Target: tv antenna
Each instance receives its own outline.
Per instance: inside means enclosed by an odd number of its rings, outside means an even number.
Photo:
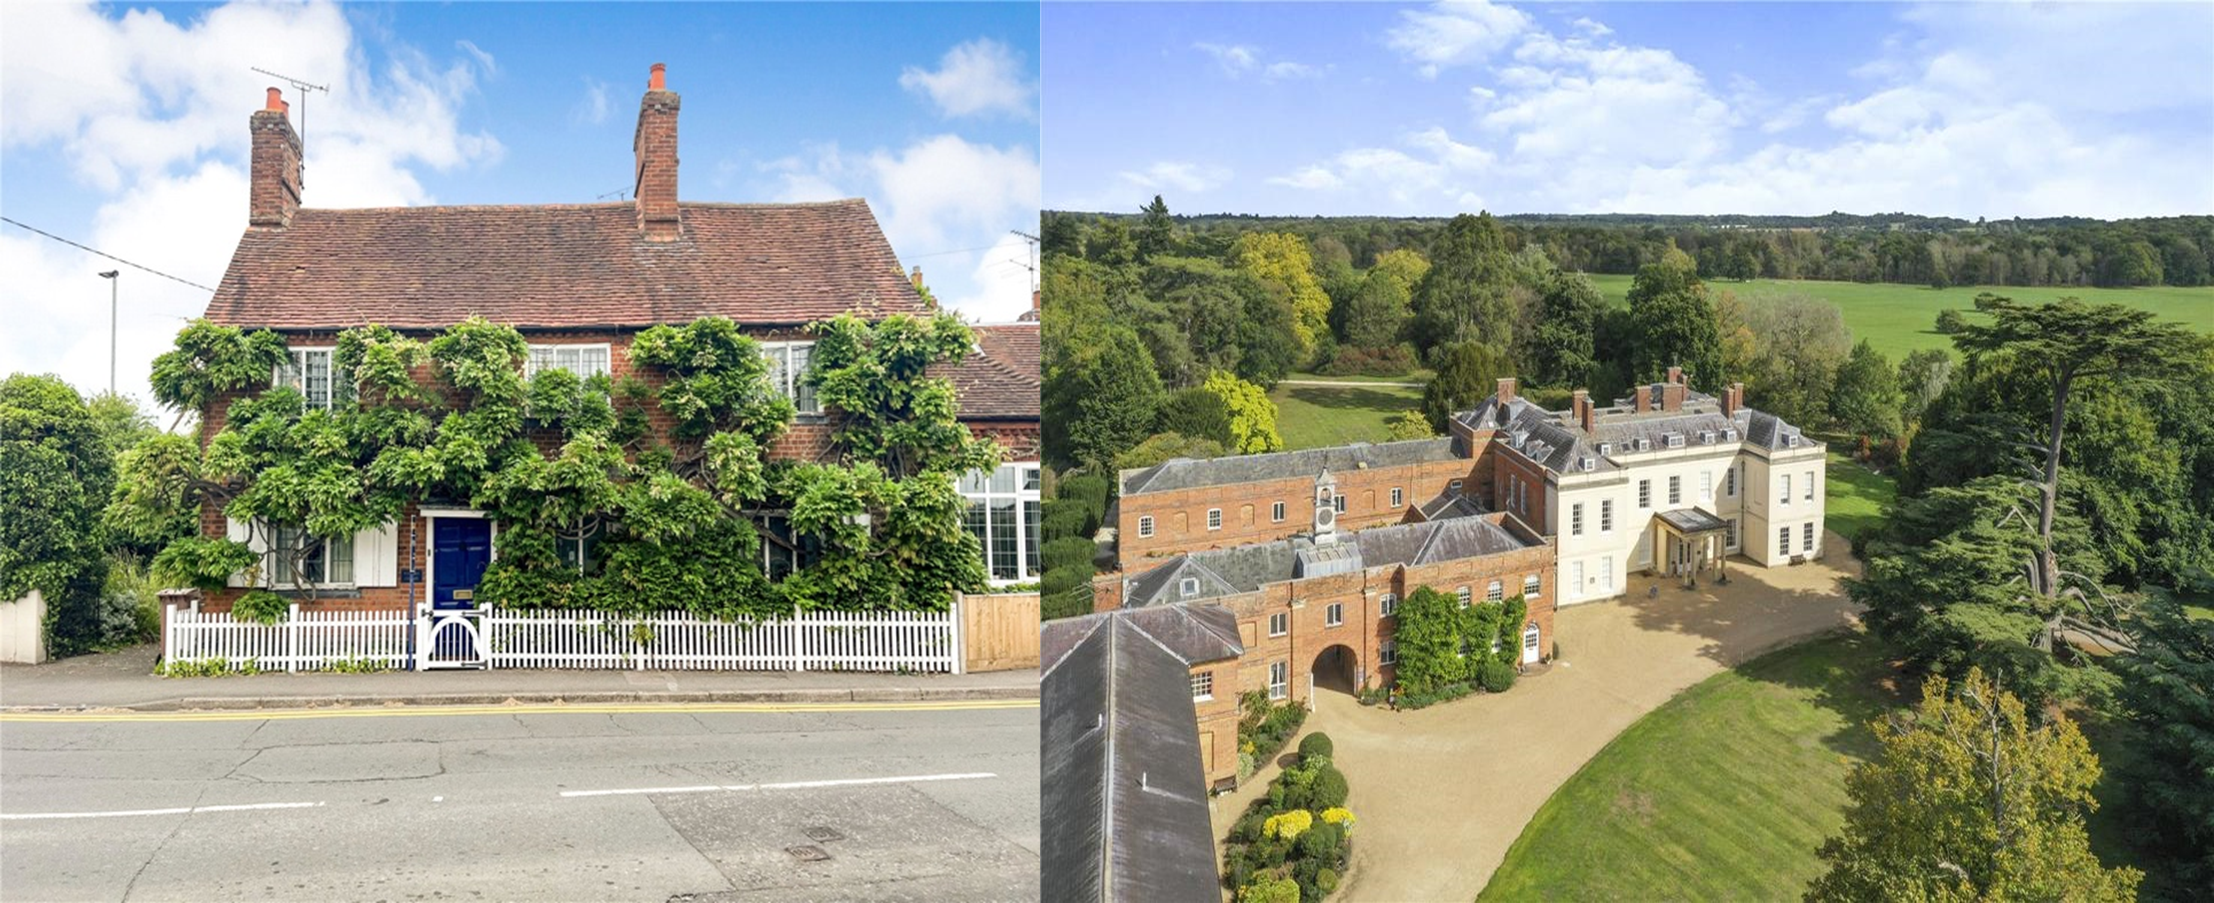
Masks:
[[[1038,266],[1033,262],[1040,243],[1040,237],[1020,230],[1008,230],[1013,234],[1025,239],[1029,246],[1030,253],[1026,254],[1025,260],[1018,265],[1030,273],[1034,291],[1038,288]]]
[[[306,133],[307,129],[307,99],[310,92],[315,91],[330,92],[326,85],[317,85],[295,78],[257,67],[249,67],[252,71],[285,81],[291,85],[299,96],[302,109],[300,128],[302,182],[304,182]]]

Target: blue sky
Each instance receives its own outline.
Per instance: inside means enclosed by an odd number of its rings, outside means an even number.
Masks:
[[[1441,215],[1487,208],[1497,212],[1803,213],[1896,211],[1990,217],[2072,214],[2107,217],[2214,212],[2214,5],[1670,3],[1474,4],[1047,4],[1041,15],[1047,207],[1132,210],[1159,191],[1178,212]]]
[[[867,197],[903,261],[921,267],[940,300],[978,321],[1008,320],[1029,306],[1028,246],[1008,230],[1034,231],[1039,203],[1038,7],[1019,3],[877,4],[134,4],[36,3],[0,10],[0,213],[207,286],[217,281],[245,224],[248,118],[273,80],[248,70],[255,65],[332,87],[307,98],[306,204],[314,206],[587,202],[630,189],[633,126],[651,62],[668,64],[668,86],[682,95],[680,197],[698,201],[769,201]],[[92,274],[113,264],[9,226],[0,226],[0,305],[14,321],[0,332],[0,371],[58,372],[85,389],[106,388],[108,285]],[[125,269],[122,388],[145,397],[144,371],[184,319],[203,310],[207,293]]]

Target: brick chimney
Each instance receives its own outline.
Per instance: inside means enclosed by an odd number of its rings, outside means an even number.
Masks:
[[[1517,377],[1503,377],[1496,380],[1496,396],[1498,403],[1502,406],[1512,403],[1517,396]]]
[[[1032,294],[1032,311],[1036,312],[1041,310],[1042,302],[1042,290],[1034,288]]]
[[[912,286],[919,291],[923,288],[923,277],[919,265],[913,267],[910,279]]]
[[[1733,416],[1743,406],[1743,382],[1734,382],[1724,390],[1721,399],[1721,413],[1726,417]]]
[[[634,139],[635,169],[634,197],[641,234],[649,241],[666,242],[678,240],[681,236],[677,188],[677,121],[680,95],[665,89],[665,63],[654,63],[651,68],[648,89],[643,97]]]
[[[1688,387],[1680,381],[1672,381],[1661,386],[1661,407],[1663,411],[1670,412],[1681,411],[1688,395]]]
[[[300,205],[302,184],[300,139],[289,123],[287,105],[277,87],[269,87],[264,110],[253,112],[250,121],[251,137],[249,222],[252,227],[286,228]]]
[[[1679,385],[1685,383],[1681,366],[1672,366],[1667,369],[1667,383]]]
[[[1573,392],[1572,399],[1572,414],[1582,430],[1589,435],[1593,430],[1595,418],[1594,407],[1590,400],[1588,391],[1584,389],[1578,389]]]

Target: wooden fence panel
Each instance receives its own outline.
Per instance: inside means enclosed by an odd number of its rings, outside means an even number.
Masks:
[[[1040,596],[1035,592],[962,596],[959,606],[963,622],[961,629],[965,649],[966,670],[970,672],[1034,669],[1040,666]]]

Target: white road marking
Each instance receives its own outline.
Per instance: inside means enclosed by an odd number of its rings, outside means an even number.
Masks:
[[[66,819],[147,816],[262,810],[309,808],[325,806],[324,802],[297,802],[221,805],[138,810],[123,810],[83,812],[29,813],[0,813],[0,820]]]
[[[708,785],[563,791],[559,795],[564,798],[592,797],[620,795],[663,794],[795,789],[862,785],[984,779],[997,778],[996,773],[950,773],[946,774],[923,775],[739,785]]]

